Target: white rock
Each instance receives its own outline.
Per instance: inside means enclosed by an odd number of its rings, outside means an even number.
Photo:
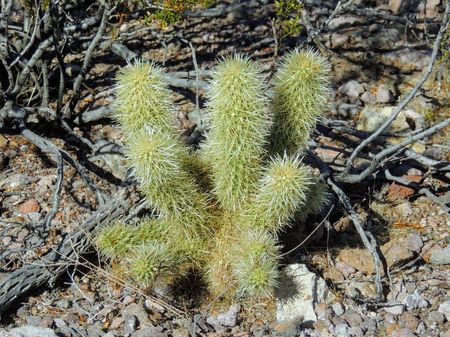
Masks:
[[[357,129],[371,132],[377,129],[389,118],[393,111],[397,107],[393,106],[389,106],[381,108],[369,105],[364,108],[359,119]],[[399,113],[399,114],[389,127],[388,132],[393,132],[393,133],[405,131],[410,129],[409,125],[406,120],[405,112],[403,111]]]
[[[301,264],[292,264],[285,267],[279,281],[279,286],[276,293],[277,321],[279,322],[303,319],[303,321],[316,321],[317,317],[314,309],[316,304],[323,302],[328,302],[332,301],[333,297],[332,293],[328,289],[324,280],[320,278],[315,274],[309,271],[305,265]]]
[[[364,92],[364,88],[361,84],[354,80],[352,80],[339,87],[338,92],[339,92],[353,99],[355,99]]]
[[[214,326],[220,326],[233,327],[237,325],[238,314],[240,310],[240,305],[236,304],[231,306],[227,312],[219,314],[220,315],[215,316],[211,316],[207,318],[207,323]]]
[[[401,315],[404,311],[404,306],[402,303],[396,302],[394,302],[389,304],[385,307],[384,308],[385,311],[394,315]]]
[[[0,337],[57,337],[57,336],[53,330],[49,328],[45,328],[32,326],[23,326],[15,328],[14,328],[9,331],[1,330],[0,331]]]
[[[450,321],[450,300],[447,300],[440,304],[438,311],[444,315],[446,317],[447,321]]]
[[[341,316],[343,313],[344,315],[345,309],[341,302],[336,302],[336,303],[332,305],[333,312],[334,312],[336,316]]]
[[[376,93],[376,101],[379,103],[387,103],[391,101],[392,100],[392,96],[390,91],[389,90],[386,85],[383,84],[379,86]]]

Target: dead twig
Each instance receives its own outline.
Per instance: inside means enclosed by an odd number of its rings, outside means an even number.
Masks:
[[[347,180],[345,176],[349,175],[354,160],[360,151],[382,134],[387,129],[400,113],[414,97],[428,78],[432,72],[434,64],[437,58],[443,36],[444,36],[448,26],[450,9],[450,2],[447,3],[441,26],[441,27],[435,40],[431,57],[426,70],[414,87],[402,101],[394,110],[386,121],[369,137],[361,142],[354,150],[347,162],[345,170],[340,179]]]

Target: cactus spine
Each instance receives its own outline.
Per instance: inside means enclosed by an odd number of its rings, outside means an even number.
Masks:
[[[272,139],[275,152],[287,151],[287,153],[295,153],[305,148],[307,140],[309,139],[311,130],[315,127],[317,118],[325,109],[330,90],[329,78],[330,66],[326,59],[318,53],[309,49],[301,51],[297,49],[288,53],[283,57],[279,68],[275,75],[273,107],[274,115],[274,124],[272,134]]]
[[[96,238],[101,252],[112,260],[118,261],[135,283],[147,288],[159,283],[168,283],[194,269],[202,273],[212,294],[230,297],[238,296],[257,298],[270,296],[277,282],[281,248],[276,237],[299,212],[303,220],[312,212],[319,211],[328,196],[323,186],[295,153],[304,147],[318,115],[325,106],[328,89],[328,63],[317,52],[296,50],[285,56],[276,76],[271,101],[259,66],[248,58],[238,55],[222,59],[213,70],[207,97],[208,120],[210,128],[207,139],[199,152],[193,153],[181,143],[172,124],[173,117],[169,91],[162,70],[153,64],[139,62],[122,69],[118,74],[116,117],[128,141],[127,154],[130,165],[148,200],[155,209],[158,217],[154,219],[145,219],[135,226],[117,223],[102,229]],[[270,142],[276,155],[270,157]]]
[[[271,120],[267,106],[268,101],[264,94],[264,78],[255,63],[244,57],[238,55],[233,58],[226,58],[214,68],[208,96],[208,117],[211,128],[207,137],[207,141],[202,153],[210,165],[215,194],[222,207],[231,211],[239,209],[253,189],[258,177]]]

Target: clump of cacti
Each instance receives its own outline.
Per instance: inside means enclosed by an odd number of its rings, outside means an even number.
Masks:
[[[304,220],[309,215],[319,211],[327,199],[326,189],[310,169],[301,162],[301,154],[319,115],[325,107],[329,88],[329,63],[316,52],[294,50],[285,56],[274,78],[273,89],[269,90],[260,66],[248,58],[237,55],[222,59],[214,68],[207,93],[207,119],[209,131],[199,151],[193,151],[183,144],[175,127],[171,95],[162,70],[152,63],[137,62],[122,69],[117,76],[117,89],[116,118],[127,140],[127,152],[129,164],[145,195],[157,213],[155,218],[143,220],[134,226],[116,222],[100,230],[97,236],[98,247],[103,254],[120,265],[122,271],[139,286],[147,288],[162,283],[169,284],[193,270],[202,274],[212,294],[228,297],[239,296],[254,298],[270,296],[277,283],[281,248],[277,238],[293,218]]]

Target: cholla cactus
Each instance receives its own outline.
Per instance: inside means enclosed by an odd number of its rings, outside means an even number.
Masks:
[[[116,92],[115,117],[122,129],[124,135],[131,139],[133,133],[140,130],[147,125],[165,132],[167,131],[172,133],[176,132],[175,125],[175,119],[172,113],[173,109],[171,101],[171,93],[165,80],[164,74],[160,68],[154,64],[140,61],[121,69],[116,78],[117,81]]]
[[[193,269],[203,274],[212,294],[230,297],[237,296],[257,298],[270,296],[277,283],[281,248],[276,237],[300,213],[304,221],[310,213],[320,211],[328,197],[324,186],[301,161],[298,153],[305,145],[317,117],[324,107],[328,90],[328,63],[317,52],[296,50],[285,57],[275,79],[274,92],[268,92],[264,77],[258,65],[249,59],[238,55],[221,60],[214,69],[207,96],[209,132],[200,152],[194,153],[182,144],[172,124],[173,110],[163,72],[156,65],[139,62],[122,69],[118,76],[116,117],[128,141],[127,152],[130,165],[144,193],[158,216],[154,219],[145,219],[135,226],[116,223],[101,230],[97,237],[98,246],[104,255],[120,264],[132,281],[146,288],[162,283],[170,283]],[[270,152],[279,153],[270,158]]]
[[[232,211],[238,210],[252,191],[258,178],[264,153],[271,120],[268,108],[268,101],[264,93],[264,79],[260,70],[255,63],[244,57],[238,55],[233,58],[226,58],[214,68],[208,96],[208,118],[211,129],[207,136],[207,140],[202,152],[211,167],[211,174],[214,185],[214,192],[222,207]]]
[[[307,140],[309,139],[311,130],[315,127],[317,117],[321,115],[326,105],[330,91],[329,86],[330,66],[326,59],[318,53],[309,49],[301,51],[297,49],[285,55],[282,59],[282,63],[275,75],[274,88],[273,110],[274,114],[274,123],[272,139],[275,151],[280,152],[286,151],[289,153],[295,153],[305,148]]]

